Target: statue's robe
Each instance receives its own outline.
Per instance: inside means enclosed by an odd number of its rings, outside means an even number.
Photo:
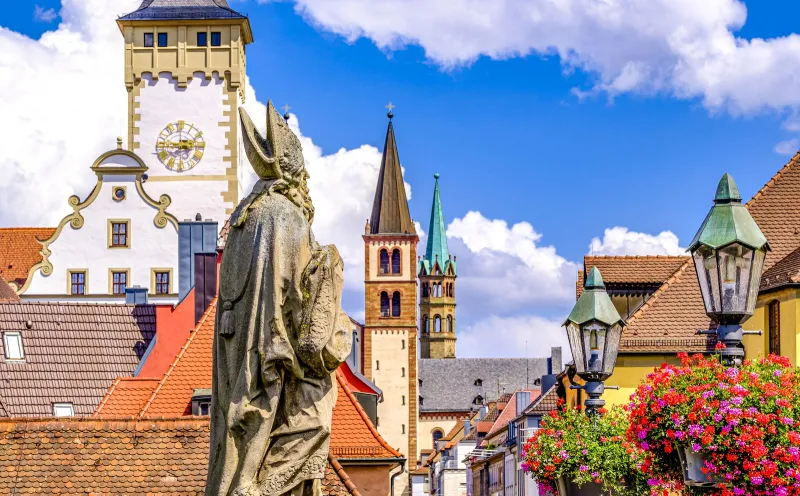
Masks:
[[[231,227],[223,254],[213,351],[213,380],[211,426],[211,447],[206,495],[243,495],[321,494],[319,480],[323,478],[328,455],[331,419],[337,392],[332,374],[350,351],[351,324],[341,308],[342,261],[334,246],[320,247],[315,241],[302,209],[281,194],[269,191],[270,182],[259,181],[253,193],[241,203],[231,220],[239,227]]]

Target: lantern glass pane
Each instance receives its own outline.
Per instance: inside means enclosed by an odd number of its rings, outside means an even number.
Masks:
[[[607,327],[597,322],[591,322],[583,325],[583,337],[584,351],[586,355],[586,371],[594,373],[602,373],[603,369],[604,353],[606,342],[606,335]]]
[[[618,323],[611,326],[607,331],[603,364],[604,364],[603,373],[605,377],[612,375],[617,357],[621,339],[622,329],[621,325]]]
[[[757,301],[759,287],[766,254],[766,250],[763,246],[761,249],[755,251],[752,267],[751,282],[747,299],[747,314],[752,315]]]
[[[566,327],[567,335],[577,373],[580,374],[584,373],[586,369],[583,348],[583,342],[579,326],[572,322],[569,322]]]
[[[721,309],[723,314],[745,314],[747,306],[747,297],[749,293],[749,284],[753,255],[753,250],[740,244],[736,243],[718,250],[718,258],[722,304]]]
[[[719,313],[721,308],[719,278],[717,268],[717,260],[714,250],[702,244],[693,254],[695,265],[706,310],[707,313]]]

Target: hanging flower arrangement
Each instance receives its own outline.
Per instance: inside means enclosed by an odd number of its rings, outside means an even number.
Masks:
[[[575,408],[563,408],[552,412],[542,420],[540,427],[524,445],[524,461],[521,467],[536,480],[540,488],[555,493],[558,479],[572,482],[575,486],[595,485],[605,494],[626,495],[640,495],[649,493],[646,476],[639,470],[644,460],[644,454],[634,443],[628,442],[625,435],[628,425],[626,415],[621,409],[615,408],[606,412],[601,416],[588,416]]]
[[[755,362],[746,361],[740,368],[725,366],[715,357],[681,355],[681,365],[663,365],[647,377],[632,396],[629,407],[630,419],[627,437],[646,453],[642,468],[651,474],[650,483],[687,481],[686,494],[700,494],[702,485],[707,487],[702,493],[722,496],[735,495],[800,495],[800,375],[785,357],[774,356]]]

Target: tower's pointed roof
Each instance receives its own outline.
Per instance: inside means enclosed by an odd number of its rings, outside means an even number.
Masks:
[[[435,184],[433,200],[426,251],[423,263],[425,269],[429,274],[437,261],[442,272],[446,272],[448,266],[452,264],[455,273],[455,264],[450,258],[447,244],[446,231],[440,195],[439,182],[440,174],[434,174]]]
[[[122,17],[118,20],[162,20],[185,19],[243,19],[247,17],[231,9],[226,0],[143,0],[138,9]]]
[[[399,157],[392,123],[390,119],[387,131],[386,138],[370,222],[370,234],[416,234],[415,228],[410,216]]]

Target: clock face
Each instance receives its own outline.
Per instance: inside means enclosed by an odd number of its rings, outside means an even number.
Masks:
[[[158,136],[156,146],[156,153],[161,163],[171,170],[178,172],[188,171],[196,166],[202,159],[205,149],[205,143],[202,132],[193,124],[188,124],[182,120],[167,124]]]

